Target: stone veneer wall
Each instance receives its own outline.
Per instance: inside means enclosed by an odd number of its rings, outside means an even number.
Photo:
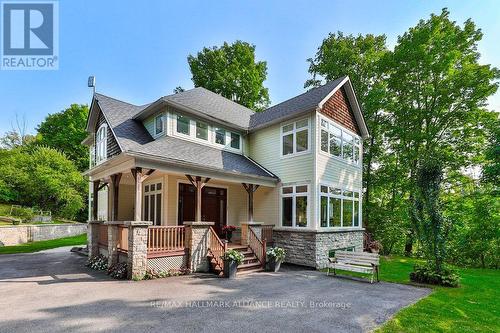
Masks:
[[[20,225],[16,226],[0,227],[0,246],[9,246],[34,241],[48,240],[79,235],[87,232],[87,223],[76,223],[74,224],[58,224],[36,225]]]
[[[274,230],[273,235],[276,246],[285,248],[286,254],[285,262],[300,265],[312,267],[319,269],[326,267],[328,263],[328,255],[330,250],[340,249],[350,247],[354,247],[355,251],[363,251],[363,230],[345,231],[330,231],[326,232],[322,231],[290,230]]]

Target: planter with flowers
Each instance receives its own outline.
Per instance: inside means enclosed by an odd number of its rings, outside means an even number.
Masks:
[[[227,225],[226,225],[222,227],[222,232],[224,233],[225,237],[225,239],[229,242],[231,242],[232,235],[236,228],[235,226]]]
[[[267,258],[267,269],[270,271],[274,272],[278,272],[286,254],[284,249],[279,247],[271,247],[273,248],[269,248],[266,252]]]
[[[221,256],[224,262],[224,277],[229,278],[234,278],[236,277],[237,269],[238,265],[239,265],[243,262],[244,256],[240,252],[233,249],[229,249],[229,250],[225,252],[223,256]]]

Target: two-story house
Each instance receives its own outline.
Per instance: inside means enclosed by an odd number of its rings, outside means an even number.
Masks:
[[[220,234],[223,226],[230,225],[238,227],[247,222],[257,222],[273,226],[273,243],[287,250],[287,262],[320,268],[326,265],[330,251],[338,249],[362,250],[363,243],[362,212],[362,161],[363,141],[369,134],[349,78],[342,77],[258,113],[203,88],[197,88],[160,98],[150,104],[137,106],[96,93],[92,101],[87,128],[89,137],[83,142],[91,148],[91,167],[86,173],[90,179],[90,193],[93,198],[89,214],[91,220],[102,219],[112,221],[151,221],[154,225],[171,226],[183,225],[185,221],[209,221],[215,223],[214,230]]]

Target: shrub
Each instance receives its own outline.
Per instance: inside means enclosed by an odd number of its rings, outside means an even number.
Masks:
[[[266,252],[266,255],[269,257],[275,258],[276,261],[280,261],[284,260],[286,253],[284,249],[279,247],[271,247],[273,248],[269,248]]]
[[[127,277],[127,264],[125,263],[117,263],[108,268],[108,275],[116,279],[126,279]]]
[[[100,270],[100,271],[109,269],[108,268],[107,259],[105,256],[101,255],[96,255],[98,256],[91,257],[87,262],[86,266],[95,270]]]
[[[414,268],[413,272],[410,273],[410,280],[414,282],[437,285],[445,286],[450,287],[459,287],[459,277],[456,271],[446,266],[443,267],[439,273],[434,266],[427,264],[420,265],[416,264]]]
[[[229,260],[237,262],[238,266],[239,265],[243,262],[244,256],[239,251],[232,249],[230,249],[226,252],[225,252],[223,256],[220,257],[227,262]]]
[[[34,216],[33,210],[31,208],[19,207],[14,207],[12,211],[12,215],[21,219],[23,223],[26,223],[31,222]]]
[[[148,268],[144,277],[145,280],[150,280],[159,278],[163,278],[167,277],[176,276],[186,275],[190,273],[190,270],[186,268],[175,269],[171,269],[167,271],[156,270],[154,269]]]

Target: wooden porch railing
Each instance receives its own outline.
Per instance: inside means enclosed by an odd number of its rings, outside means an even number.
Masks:
[[[212,227],[210,227],[209,238],[209,246],[208,251],[211,256],[212,256],[216,263],[216,265],[220,267],[221,271],[224,269],[224,263],[221,257],[227,250],[227,242],[223,242],[217,235],[215,231]]]
[[[173,255],[181,255],[185,253],[185,226],[150,226],[148,229],[148,257],[150,258]]]
[[[118,231],[117,248],[119,252],[124,252],[124,253],[128,252],[128,227],[123,225],[118,225]]]
[[[261,238],[262,240],[266,240],[269,244],[269,242],[273,242],[273,231],[274,225],[262,225],[261,228],[262,232],[262,236]]]
[[[251,227],[249,227],[248,230],[249,237],[249,241],[248,246],[250,247],[261,264],[263,268],[265,268],[266,260],[266,240],[261,241],[257,236]]]
[[[108,226],[103,224],[99,224],[98,229],[98,244],[99,246],[107,248],[108,246]]]

